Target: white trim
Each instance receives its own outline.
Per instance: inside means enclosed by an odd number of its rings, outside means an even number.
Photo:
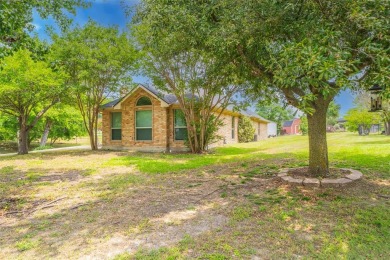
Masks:
[[[148,93],[155,98],[161,101],[161,107],[169,107],[169,104],[167,103],[159,97],[149,90],[143,86],[141,85],[139,85],[136,87],[124,97],[122,98],[123,99],[112,108],[117,109],[121,109],[121,103],[123,102],[129,97],[137,90],[140,88],[147,92]]]

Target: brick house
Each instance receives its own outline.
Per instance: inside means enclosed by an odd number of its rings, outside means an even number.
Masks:
[[[185,120],[180,109],[179,105],[175,96],[171,94],[164,94],[151,87],[139,85],[134,89],[123,97],[103,105],[102,112],[102,145],[103,149],[123,149],[145,151],[181,151],[188,150],[184,141],[187,131]],[[224,138],[210,147],[220,146],[226,144],[238,143],[238,118],[242,115],[248,116],[256,130],[254,140],[259,140],[267,138],[267,125],[269,121],[253,113],[247,111],[243,112],[236,112],[226,109],[221,116],[224,126],[219,129],[218,134]]]
[[[283,134],[290,135],[296,135],[301,133],[300,129],[301,119],[297,118],[295,118],[295,119],[287,121],[286,120],[283,124]]]

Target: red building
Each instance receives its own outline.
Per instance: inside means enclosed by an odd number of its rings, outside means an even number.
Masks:
[[[301,119],[297,118],[294,119],[289,121],[285,121],[283,124],[283,134],[290,135],[294,135],[299,134],[301,133],[300,129]]]

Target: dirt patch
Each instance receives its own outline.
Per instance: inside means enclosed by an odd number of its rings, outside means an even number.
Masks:
[[[310,178],[314,177],[309,173],[309,168],[307,167],[302,167],[298,168],[290,169],[287,173],[287,175],[296,178]],[[351,172],[349,171],[344,169],[336,168],[329,168],[329,175],[325,177],[328,178],[335,179],[340,178],[341,178],[349,174]]]
[[[60,173],[54,173],[49,175],[41,176],[39,177],[37,181],[44,182],[64,181],[78,181],[82,176],[79,171],[68,171],[70,172]]]

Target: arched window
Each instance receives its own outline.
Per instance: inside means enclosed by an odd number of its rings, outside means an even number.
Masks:
[[[135,120],[136,140],[139,141],[151,141],[153,137],[152,136],[153,121],[152,110],[149,106],[153,105],[149,97],[143,96],[137,100],[136,106],[137,106],[135,113]],[[141,108],[145,106],[148,107],[146,108]]]
[[[147,106],[152,105],[152,104],[151,100],[147,97],[143,96],[144,97],[139,98],[136,104],[136,106]]]

